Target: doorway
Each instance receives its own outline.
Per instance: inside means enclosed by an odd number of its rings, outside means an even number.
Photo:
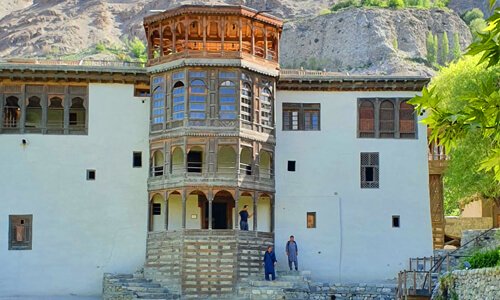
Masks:
[[[212,210],[213,216],[213,229],[228,229],[227,218],[227,203],[213,203]]]

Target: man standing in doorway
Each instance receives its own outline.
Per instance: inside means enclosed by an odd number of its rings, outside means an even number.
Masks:
[[[297,259],[298,253],[298,247],[293,235],[291,235],[289,240],[286,245],[286,254],[288,257],[288,262],[290,270],[292,270],[292,263],[294,264],[296,272],[297,270],[298,272],[298,257]]]
[[[244,205],[243,209],[239,212],[240,218],[240,229],[243,230],[248,231],[248,218],[252,218],[252,214],[249,214],[247,210],[248,210],[248,205]]]

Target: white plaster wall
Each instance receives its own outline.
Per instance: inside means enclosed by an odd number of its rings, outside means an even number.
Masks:
[[[376,282],[395,277],[398,271],[405,268],[409,257],[419,257],[432,255],[432,243],[428,183],[427,151],[425,126],[420,124],[418,128],[418,139],[357,139],[357,97],[413,97],[413,92],[319,92],[281,91],[277,94],[276,117],[277,122],[276,171],[276,195],[275,214],[277,254],[280,268],[286,268],[285,244],[290,235],[295,235],[299,250],[299,268],[311,270],[314,278],[339,282]],[[321,131],[282,131],[282,102],[321,103]],[[380,189],[360,189],[360,152],[380,152]],[[317,212],[317,229],[306,228],[306,212]],[[392,228],[392,215],[400,215],[401,228]],[[296,172],[287,172],[287,160],[296,160]]]
[[[168,211],[168,230],[178,230],[182,229],[182,198],[180,194],[171,194],[169,197],[168,206],[169,204]]]
[[[104,272],[133,272],[144,264],[146,240],[148,207],[147,200],[149,99],[142,103],[140,98],[133,97],[133,85],[91,84],[89,90],[89,135],[38,135],[0,134],[0,191],[0,296],[57,295],[100,295],[102,291],[102,276]],[[8,216],[12,214],[33,214],[33,250],[19,251],[8,251]],[[132,168],[132,151],[143,151],[143,168]],[[97,169],[95,181],[86,181],[86,169]],[[27,147],[21,147],[21,139],[28,139]]]
[[[257,206],[257,229],[258,231],[269,232],[271,231],[271,209],[270,198],[266,197],[261,197],[258,199]]]

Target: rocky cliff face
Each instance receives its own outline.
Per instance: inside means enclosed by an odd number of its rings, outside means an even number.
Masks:
[[[124,38],[136,36],[145,39],[141,20],[153,10],[162,10],[184,4],[242,4],[260,10],[266,10],[287,20],[282,39],[282,64],[286,67],[297,67],[306,62],[311,64],[314,68],[365,73],[404,73],[427,74],[433,72],[421,63],[426,54],[425,39],[428,31],[439,34],[447,32],[450,39],[450,49],[453,42],[453,32],[460,33],[460,43],[463,48],[470,40],[469,30],[455,13],[436,10],[347,9],[336,13],[317,17],[320,10],[331,6],[337,0],[141,0],[0,0],[0,58],[19,57],[41,57],[75,53],[94,47],[99,41],[108,44],[123,45]]]
[[[309,19],[287,23],[284,29],[281,46],[281,62],[284,67],[297,67],[301,65],[311,68],[311,63],[315,68],[357,73],[410,74],[430,75],[434,72],[422,63],[422,59],[427,55],[426,38],[428,32],[436,33],[440,40],[446,31],[449,39],[449,49],[453,48],[453,35],[458,32],[460,45],[463,50],[471,41],[471,33],[465,24],[456,14],[442,10],[423,10],[417,9],[399,10],[377,9],[347,9],[338,12]]]

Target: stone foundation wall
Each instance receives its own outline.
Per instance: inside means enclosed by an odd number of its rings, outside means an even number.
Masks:
[[[160,283],[173,291],[178,292],[187,297],[210,297],[225,296],[234,294],[237,280],[262,273],[262,256],[268,245],[272,245],[275,236],[271,233],[233,230],[185,230],[181,231],[148,233],[147,256],[144,271],[144,277]]]
[[[462,237],[462,232],[465,230],[469,230],[488,229],[493,227],[493,219],[490,217],[445,217],[445,234],[450,236],[457,237]]]
[[[372,300],[395,300],[396,295],[395,286],[394,284],[365,284],[361,283],[355,284],[347,284],[317,283],[311,282],[309,286],[309,291],[289,289],[285,291],[286,299],[298,299],[321,300],[328,300],[332,299],[341,300],[353,299]],[[336,298],[332,298],[333,295]]]
[[[496,267],[494,268],[488,268],[468,270],[457,270],[447,274],[452,277],[446,282],[452,282],[448,290],[448,294],[455,292],[459,299],[478,300],[491,300],[500,299],[500,267]],[[438,299],[440,294],[436,292],[432,299]]]

